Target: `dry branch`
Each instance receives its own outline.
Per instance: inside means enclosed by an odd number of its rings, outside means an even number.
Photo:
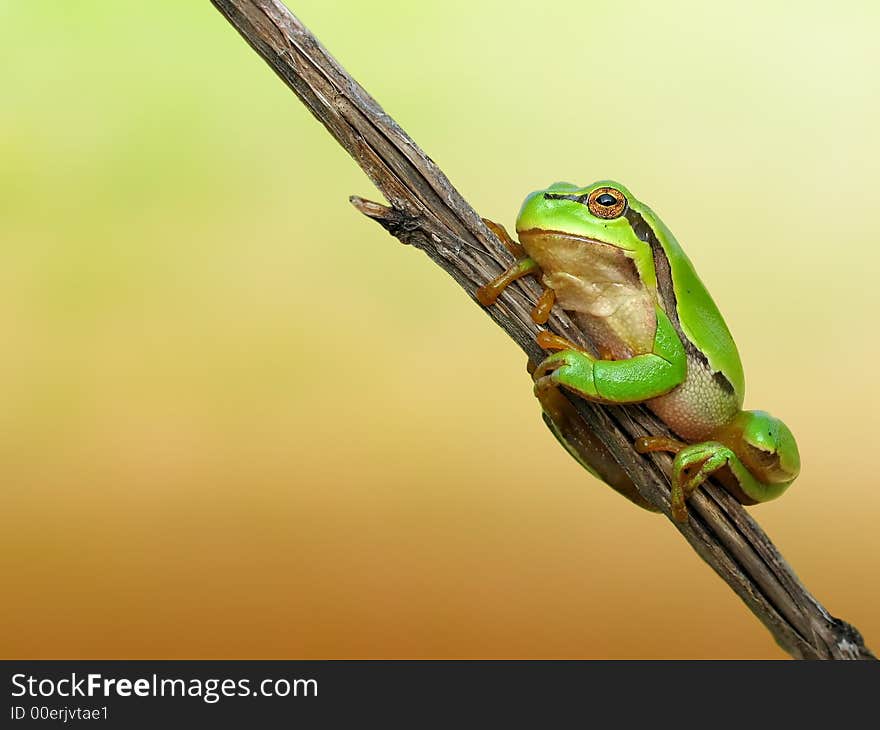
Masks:
[[[350,154],[391,204],[389,208],[354,196],[350,202],[401,241],[419,248],[456,280],[473,299],[475,289],[495,276],[511,261],[509,254],[439,169],[279,0],[210,0]],[[684,524],[672,522],[702,558],[715,570],[765,625],[779,645],[793,657],[809,659],[875,659],[855,627],[831,616],[801,583],[762,529],[726,491],[715,485],[705,485],[689,501],[690,520]],[[639,456],[631,447],[636,436],[670,433],[647,409],[635,406],[619,407],[599,406],[571,398],[583,418],[599,436],[633,480],[643,497],[669,517],[669,472],[671,460],[667,455]],[[497,305],[485,310],[520,346],[534,363],[544,356],[534,341],[537,329],[528,314],[540,291],[536,283],[526,278],[508,289]],[[564,313],[555,312],[549,324],[552,330],[580,344],[587,344],[584,336]]]

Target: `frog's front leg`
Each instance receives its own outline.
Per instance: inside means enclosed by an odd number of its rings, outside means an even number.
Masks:
[[[478,288],[476,292],[476,297],[483,306],[490,306],[494,304],[506,288],[515,281],[525,276],[539,271],[537,264],[530,258],[526,257],[518,260],[501,274],[490,282]]]
[[[536,393],[552,388],[562,386],[587,399],[608,403],[631,403],[644,401],[668,392],[684,381],[687,373],[686,352],[667,314],[657,307],[657,325],[652,352],[620,360],[599,360],[580,350],[566,349],[548,356],[533,373]]]
[[[513,282],[527,275],[541,272],[535,261],[527,256],[521,245],[514,241],[503,226],[485,218],[482,220],[517,260],[512,265],[489,283],[477,289],[476,298],[484,306],[492,306],[504,290]],[[537,324],[544,324],[548,321],[551,310],[555,302],[555,292],[547,287],[531,312],[531,318]]]
[[[531,313],[531,318],[536,324],[543,325],[548,322],[552,308],[556,301],[556,293],[554,289],[548,287],[544,291],[536,303]]]
[[[492,231],[514,258],[519,259],[525,258],[527,255],[522,246],[511,237],[503,225],[486,218],[482,218],[483,223]]]

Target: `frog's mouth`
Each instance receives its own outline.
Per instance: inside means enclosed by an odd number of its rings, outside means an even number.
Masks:
[[[640,289],[642,285],[635,263],[627,250],[619,246],[576,234],[536,228],[518,232],[519,238],[526,252],[541,268],[546,278],[563,278],[594,284],[600,283],[626,287],[630,289]]]
[[[619,318],[614,326],[629,331],[632,327],[639,333],[646,331],[651,333],[647,342],[641,342],[640,335],[627,336],[627,346],[650,347],[653,334],[651,323],[655,317],[650,293],[644,285],[638,273],[635,263],[627,250],[616,245],[559,231],[531,229],[519,232],[519,238],[526,252],[542,269],[542,283],[555,292],[557,303],[562,309],[588,315],[593,321]]]
[[[584,247],[591,249],[590,255],[600,255],[621,256],[628,259],[627,250],[620,246],[585,236],[559,231],[536,228],[521,231],[517,231],[518,237],[527,253],[533,258],[549,252],[556,248],[576,254],[580,257],[584,257]]]

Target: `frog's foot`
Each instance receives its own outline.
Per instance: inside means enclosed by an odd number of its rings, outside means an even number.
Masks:
[[[576,351],[581,350],[577,345],[568,339],[545,330],[538,333],[536,338],[536,342],[542,349],[554,351],[559,350],[572,350]]]
[[[678,451],[673,464],[673,471],[671,495],[671,507],[673,519],[680,522],[687,521],[686,502],[690,495],[710,477],[714,472],[727,465],[731,458],[736,458],[729,448],[718,442],[706,442],[688,446]]]
[[[487,218],[481,218],[484,223],[498,238],[509,252],[517,259],[521,259],[526,257],[526,253],[520,244],[512,239],[512,238],[503,226]]]
[[[512,239],[504,227],[484,217],[483,222],[499,239],[505,247],[516,259],[515,263],[491,282],[479,288],[476,293],[477,300],[484,306],[492,306],[501,294],[512,282],[529,274],[540,272],[537,264],[529,258],[521,245]],[[531,312],[531,318],[536,324],[543,325],[549,320],[549,316],[556,299],[555,291],[549,288],[544,290]]]
[[[645,436],[637,439],[634,443],[634,447],[637,452],[641,454],[664,451],[676,454],[687,446],[684,442],[672,438],[659,436]]]
[[[538,300],[531,312],[531,318],[535,324],[542,325],[546,324],[549,319],[552,308],[556,300],[556,292],[551,288],[546,288]]]
[[[579,350],[566,348],[547,357],[536,367],[533,373],[535,395],[541,400],[547,391],[562,386],[583,397],[593,400],[598,400],[593,377],[593,367],[595,360],[588,354]],[[559,336],[541,332],[538,341],[542,347],[551,343],[558,346],[571,344]]]
[[[521,258],[500,275],[487,284],[477,289],[476,298],[482,305],[487,307],[493,305],[504,290],[514,281],[539,270],[537,264],[530,258]]]
[[[639,437],[634,444],[635,450],[641,454],[663,451],[667,451],[677,455],[674,461],[671,494],[671,508],[673,519],[680,522],[687,521],[686,502],[690,495],[716,471],[727,464],[731,456],[730,449],[717,442],[708,442],[690,445],[669,437],[655,436]]]

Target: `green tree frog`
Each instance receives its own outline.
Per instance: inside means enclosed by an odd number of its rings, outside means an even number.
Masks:
[[[595,346],[593,354],[546,330],[538,334],[538,344],[551,353],[533,370],[534,390],[542,406],[545,421],[566,449],[595,475],[639,505],[651,509],[631,481],[559,391],[560,387],[589,400],[609,404],[644,403],[683,440],[652,436],[639,438],[634,446],[638,452],[668,451],[674,454],[670,511],[677,521],[687,520],[686,499],[712,474],[743,504],[763,502],[780,496],[799,474],[799,453],[793,434],[780,420],[763,411],[743,411],[744,375],[738,351],[722,316],[674,236],[653,211],[615,181],[601,181],[585,187],[561,182],[527,196],[515,224],[520,244],[515,243],[500,226],[487,221],[517,259],[516,264],[476,293],[483,306],[490,306],[511,282],[530,273],[539,274],[545,290],[531,314],[537,324],[545,324],[554,305],[566,310]]]

